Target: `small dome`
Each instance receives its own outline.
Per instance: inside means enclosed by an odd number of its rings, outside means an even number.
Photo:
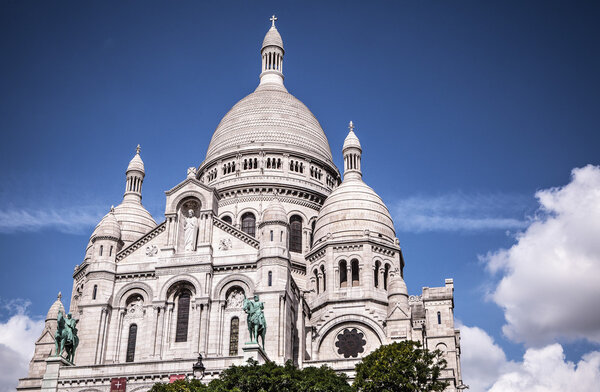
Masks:
[[[98,225],[96,227],[92,235],[92,238],[97,237],[108,237],[119,240],[121,236],[121,229],[119,223],[116,218],[113,209],[109,213],[105,215]]]
[[[315,225],[314,238],[314,244],[329,238],[334,240],[341,239],[350,239],[354,240],[363,238],[367,235],[394,244],[395,234],[392,219],[388,210],[382,199],[376,194],[374,190],[365,184],[360,178],[353,177],[344,179],[343,183],[329,195],[320,211]]]
[[[344,141],[343,147],[343,151],[347,149],[352,147],[360,149],[362,151],[361,145],[359,140],[355,133],[354,133],[352,129],[348,134]]]
[[[120,225],[121,231],[121,237],[126,247],[156,227],[157,224],[151,215],[139,202],[124,200],[121,204],[114,208],[114,216]]]
[[[404,295],[408,296],[408,290],[406,284],[404,280],[401,276],[398,275],[391,278],[388,287],[388,296],[397,295]]]
[[[284,207],[277,197],[275,197],[263,212],[262,222],[280,222],[287,223],[287,214]]]
[[[127,170],[127,172],[134,170],[141,171],[139,172],[145,173],[144,163],[143,162],[141,158],[140,153],[141,148],[138,144],[136,151],[136,153],[129,163]]]
[[[63,313],[65,313],[64,307],[61,301],[62,296],[60,292],[59,293],[55,302],[53,303],[48,312],[45,321],[47,322],[53,320],[57,320],[59,310],[62,310]]]
[[[277,46],[283,49],[283,41],[281,36],[275,26],[272,26],[267,32],[263,41],[262,48],[263,49],[268,46]]]

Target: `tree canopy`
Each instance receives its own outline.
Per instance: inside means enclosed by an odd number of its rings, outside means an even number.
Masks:
[[[356,367],[356,376],[353,386],[356,391],[361,392],[433,392],[442,391],[448,386],[447,382],[440,380],[441,372],[446,369],[447,363],[442,357],[442,352],[438,350],[432,351],[422,348],[420,343],[412,341],[404,341],[382,346],[364,358]]]

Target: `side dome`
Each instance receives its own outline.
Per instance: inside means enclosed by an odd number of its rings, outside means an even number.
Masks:
[[[111,209],[111,211],[103,217],[99,224],[96,227],[91,237],[92,239],[96,237],[108,237],[117,240],[121,238],[121,229],[119,223],[116,218],[114,213],[114,209]]]
[[[329,195],[320,211],[315,225],[314,238],[314,245],[329,238],[333,240],[342,239],[357,239],[365,236],[367,229],[370,235],[390,243],[394,243],[395,235],[392,218],[384,202],[375,192],[360,179],[350,179],[345,181]]]
[[[205,162],[211,161],[224,154],[267,147],[302,153],[315,157],[327,163],[332,163],[332,156],[328,140],[317,119],[305,105],[286,90],[284,86],[271,83],[259,85],[255,91],[236,103],[233,107],[223,118],[217,127],[208,146]]]
[[[269,222],[282,222],[287,224],[287,214],[284,207],[280,201],[275,197],[271,203],[267,207],[264,211],[262,217],[262,223]]]
[[[54,320],[57,320],[59,310],[62,310],[63,313],[65,313],[65,310],[63,305],[61,301],[62,296],[60,292],[59,292],[56,300],[51,306],[48,312],[45,320],[46,322]]]
[[[126,247],[147,233],[157,225],[150,213],[139,203],[125,201],[114,208],[114,216],[120,225],[121,231],[121,238]]]

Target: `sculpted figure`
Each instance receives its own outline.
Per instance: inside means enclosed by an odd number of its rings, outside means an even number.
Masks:
[[[247,323],[249,331],[251,343],[258,343],[258,336],[262,337],[262,347],[264,347],[266,332],[266,321],[264,315],[264,303],[259,301],[258,295],[255,295],[253,300],[244,299],[243,305],[243,309],[247,314]]]
[[[194,212],[192,209],[188,209],[188,215],[184,221],[184,231],[185,251],[194,251],[194,242],[197,223],[196,217],[194,216]]]
[[[73,318],[71,313],[67,314],[66,319],[61,309],[59,310],[57,320],[57,331],[55,335],[55,356],[61,356],[62,352],[66,350],[66,358],[69,362],[73,363],[76,348],[77,348],[79,341],[77,334],[78,331],[76,327],[79,320]]]

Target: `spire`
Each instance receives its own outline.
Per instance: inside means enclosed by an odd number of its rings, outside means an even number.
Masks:
[[[136,153],[129,163],[126,172],[126,188],[124,196],[124,201],[133,201],[141,204],[142,194],[142,185],[145,174],[144,164],[140,156],[141,146],[138,144],[136,148]]]
[[[343,144],[344,172],[344,180],[349,179],[362,179],[361,164],[361,160],[362,150],[359,139],[354,132],[354,125],[352,121],[349,122],[349,132]]]
[[[262,62],[260,80],[260,84],[272,83],[274,84],[283,85],[283,79],[284,79],[282,71],[283,67],[283,58],[284,54],[283,41],[275,25],[275,22],[278,18],[274,15],[269,19],[273,24],[266,34],[261,49],[261,56]]]

